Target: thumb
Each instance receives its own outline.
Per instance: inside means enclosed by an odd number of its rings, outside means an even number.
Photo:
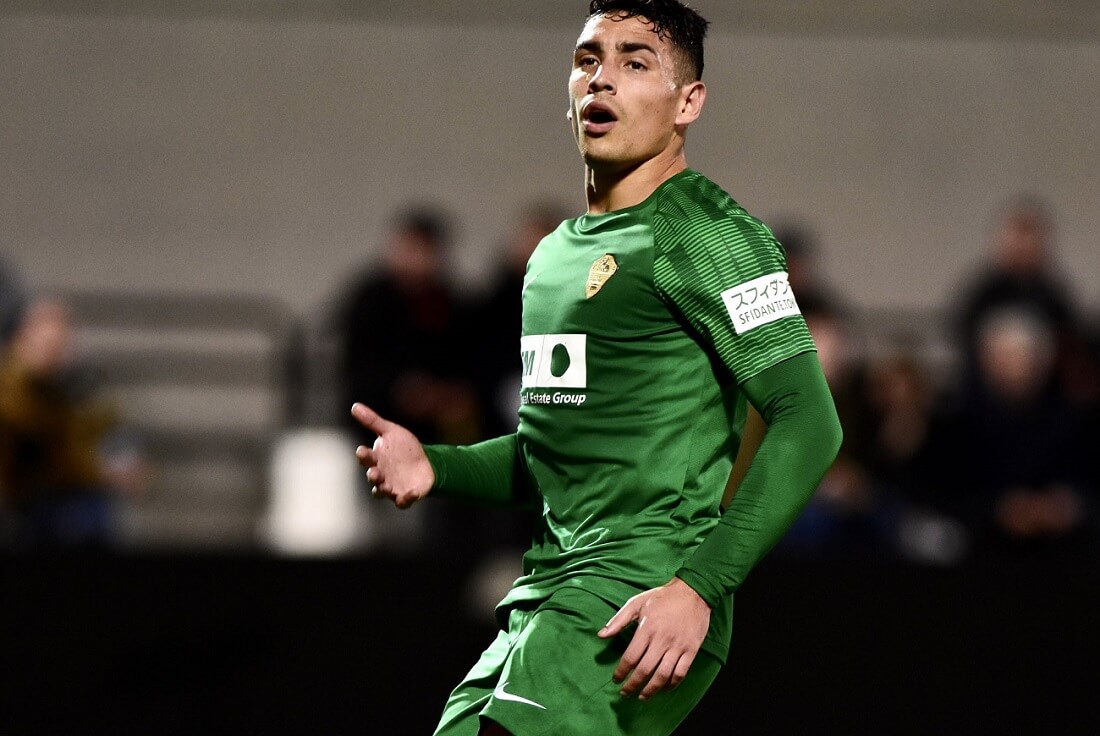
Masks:
[[[636,602],[636,598],[631,598],[608,622],[598,633],[599,638],[609,638],[617,635],[629,624],[637,619],[640,606]]]
[[[358,421],[366,428],[370,430],[376,434],[380,435],[390,428],[391,423],[383,418],[373,410],[361,403],[355,403],[352,407],[351,412],[354,418]]]

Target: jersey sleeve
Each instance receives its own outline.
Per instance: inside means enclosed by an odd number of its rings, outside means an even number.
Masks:
[[[692,199],[686,192],[663,203],[654,214],[654,279],[657,290],[673,311],[681,315],[721,359],[738,383],[743,383],[769,367],[796,355],[816,349],[789,283],[785,258],[780,245],[767,227],[727,199],[726,206],[706,199]]]
[[[478,503],[491,506],[529,506],[534,504],[534,495],[519,457],[516,433],[468,445],[425,445],[423,449],[433,470],[435,481],[431,491],[433,496]]]
[[[766,369],[746,383],[743,388],[752,404],[758,407],[767,428],[762,441],[726,511],[677,574],[714,608],[743,583],[747,575],[788,530],[807,504],[834,460],[841,444],[843,433],[832,396],[816,355],[811,353],[798,356]]]

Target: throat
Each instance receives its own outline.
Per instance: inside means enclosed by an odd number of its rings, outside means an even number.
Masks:
[[[585,166],[585,189],[589,214],[602,214],[631,207],[643,202],[664,182],[687,168],[685,159],[681,154],[670,161],[661,162],[657,159],[651,159],[640,164],[616,170],[607,170]]]

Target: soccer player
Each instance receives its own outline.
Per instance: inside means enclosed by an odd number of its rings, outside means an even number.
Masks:
[[[470,446],[422,446],[410,432],[357,403],[351,413],[379,439],[355,452],[377,494],[404,509],[430,494],[497,504],[528,504],[541,514],[520,577],[497,609],[501,632],[447,701],[436,735],[669,734],[701,699],[728,656],[734,590],[795,519],[835,457],[841,438],[839,422],[809,334],[788,283],[783,252],[770,231],[715,184],[685,164],[684,135],[702,111],[707,92],[701,78],[706,20],[675,0],[595,0],[576,46],[569,83],[569,121],[585,165],[586,214],[564,222],[540,243],[529,262],[523,287],[521,411],[518,432]],[[767,428],[747,469],[733,473],[741,439],[754,434],[753,415]]]

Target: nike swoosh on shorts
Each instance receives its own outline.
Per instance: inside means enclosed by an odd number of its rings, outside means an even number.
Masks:
[[[505,688],[509,682],[504,682],[498,684],[494,691],[493,696],[498,700],[514,702],[525,704],[546,710],[546,707],[538,703],[520,696],[514,695],[506,692]]]

